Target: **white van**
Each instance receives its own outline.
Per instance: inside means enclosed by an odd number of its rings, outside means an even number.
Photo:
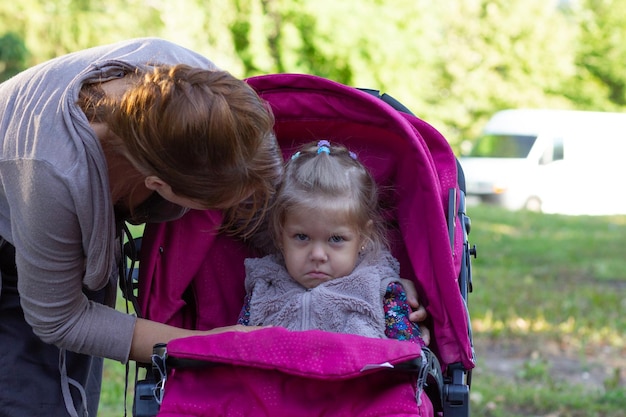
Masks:
[[[492,116],[468,154],[459,158],[465,174],[467,199],[479,199],[484,202],[494,203],[513,210],[526,209],[552,213],[576,215],[595,215],[626,214],[626,180],[622,166],[626,158],[626,114],[616,113],[536,109],[515,109],[501,111]]]

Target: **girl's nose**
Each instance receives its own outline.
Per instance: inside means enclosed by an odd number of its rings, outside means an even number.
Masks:
[[[316,262],[325,262],[328,258],[325,250],[322,244],[314,244],[311,251],[311,259]]]

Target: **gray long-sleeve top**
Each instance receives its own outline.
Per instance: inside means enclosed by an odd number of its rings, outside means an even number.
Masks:
[[[160,39],[142,38],[94,48],[59,57],[31,68],[0,85],[0,235],[16,247],[16,262],[19,276],[18,287],[26,320],[42,340],[72,351],[127,362],[136,318],[110,307],[88,300],[82,290],[114,289],[118,278],[117,264],[120,259],[119,241],[115,237],[115,216],[110,194],[106,162],[100,145],[84,114],[75,103],[83,83],[113,79],[139,66],[183,63],[204,68],[216,68],[211,61],[185,48]]]

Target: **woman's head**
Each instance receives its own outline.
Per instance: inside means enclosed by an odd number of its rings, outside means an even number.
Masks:
[[[268,106],[249,85],[224,71],[207,70],[183,65],[155,67],[153,71],[133,75],[136,79],[120,100],[109,100],[103,120],[121,141],[121,148],[129,159],[147,176],[154,176],[166,183],[176,195],[195,202],[205,208],[227,209],[227,224],[247,228],[255,213],[267,207],[280,176],[282,161],[273,132],[273,116]]]
[[[278,190],[270,218],[271,231],[277,246],[281,247],[281,240],[285,230],[285,224],[292,213],[305,213],[312,218],[332,219],[334,223],[344,223],[354,229],[359,235],[361,249],[367,247],[377,251],[386,245],[386,234],[384,223],[380,218],[377,188],[375,181],[369,172],[351,151],[343,146],[330,144],[327,140],[304,145],[286,164],[282,182]]]

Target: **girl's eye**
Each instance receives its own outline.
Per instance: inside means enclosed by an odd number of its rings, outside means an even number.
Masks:
[[[344,241],[344,238],[341,236],[332,236],[329,240],[333,243],[340,243]]]
[[[308,239],[308,236],[305,234],[299,233],[294,235],[295,239],[299,241],[304,241]]]

